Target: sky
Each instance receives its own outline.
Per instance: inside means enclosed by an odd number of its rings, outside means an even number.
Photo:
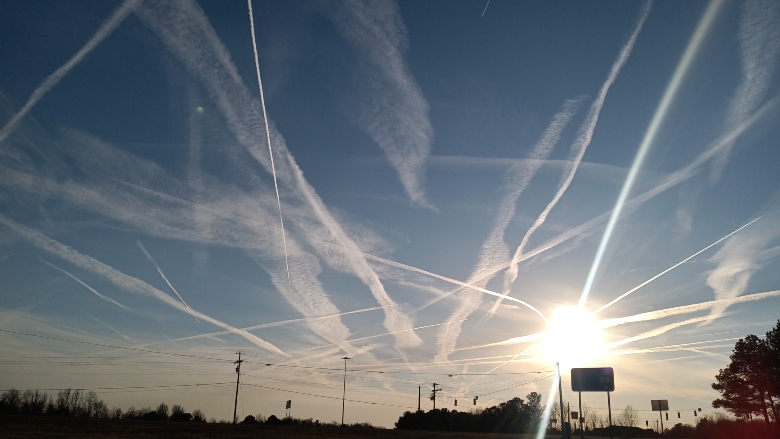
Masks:
[[[232,419],[238,352],[243,353],[237,415],[283,416],[286,400],[292,400],[292,416],[339,422],[346,363],[345,420],[391,427],[403,411],[417,409],[418,385],[426,411],[433,382],[440,384],[436,406],[462,410],[485,408],[536,391],[550,404],[560,362],[564,400],[576,404],[569,377],[571,367],[613,367],[612,414],[630,404],[652,423],[650,399],[666,399],[684,423],[694,423],[693,408],[712,414],[713,381],[740,336],[764,334],[776,324],[780,309],[780,4],[771,0],[674,2],[402,1],[55,1],[6,1],[0,14],[0,222],[0,389],[94,389],[111,407],[154,407],[163,401],[219,419]],[[585,393],[582,402],[603,416],[607,411],[604,393]]]

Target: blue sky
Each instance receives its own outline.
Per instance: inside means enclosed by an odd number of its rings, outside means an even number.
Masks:
[[[229,420],[236,351],[247,353],[238,414],[282,415],[284,401],[293,399],[293,416],[338,420],[342,358],[349,355],[348,401],[346,421],[390,425],[405,410],[415,410],[417,386],[443,382],[442,407],[462,406],[478,394],[481,408],[535,391],[550,397],[552,363],[564,361],[564,399],[577,401],[567,387],[568,366],[614,366],[617,380],[612,407],[632,405],[652,420],[648,399],[669,398],[671,410],[708,409],[716,394],[709,386],[737,338],[771,329],[780,310],[780,152],[778,148],[780,9],[775,2],[512,2],[442,1],[253,2],[255,38],[269,131],[264,121],[246,2],[127,2],[11,2],[0,13],[0,79],[0,338],[0,388],[96,388],[110,405],[141,407],[167,401]],[[554,316],[579,303],[592,320],[574,312],[559,329]],[[603,415],[606,405],[599,395],[587,395],[584,402]],[[228,383],[174,390],[153,386]],[[148,386],[131,392],[107,387]]]

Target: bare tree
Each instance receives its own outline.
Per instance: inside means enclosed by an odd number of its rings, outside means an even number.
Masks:
[[[639,413],[637,410],[633,409],[632,405],[627,405],[625,409],[619,413],[615,420],[616,425],[631,427],[635,427],[639,425],[640,419]]]

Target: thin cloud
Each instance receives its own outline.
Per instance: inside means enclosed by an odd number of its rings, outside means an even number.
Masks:
[[[544,222],[549,213],[567,190],[592,139],[607,93],[630,56],[637,39],[650,12],[651,2],[646,2],[631,36],[622,49],[612,68],[597,97],[591,105],[590,110],[577,138],[571,149],[571,156],[572,164],[566,176],[562,179],[557,192],[551,201],[526,233],[514,254],[508,270],[505,274],[502,294],[509,294],[511,287],[518,275],[519,265],[525,245],[530,237]]]
[[[65,260],[81,268],[102,276],[113,283],[117,287],[133,293],[141,293],[155,298],[183,312],[193,315],[242,337],[253,344],[270,352],[286,357],[289,356],[272,344],[254,335],[236,328],[199,312],[186,307],[161,291],[138,279],[127,275],[95,259],[78,252],[74,249],[14,221],[0,213],[0,222],[20,235],[33,245]]]
[[[514,165],[509,171],[510,184],[508,192],[501,201],[491,232],[482,246],[477,264],[466,283],[483,289],[495,275],[495,267],[509,260],[509,249],[504,240],[506,230],[516,210],[517,201],[553,150],[560,139],[562,132],[576,112],[581,99],[573,99],[564,102],[560,111],[554,116],[541,137],[528,155],[527,160]],[[454,350],[462,328],[462,322],[482,304],[482,296],[471,291],[464,291],[459,294],[460,303],[457,309],[450,315],[449,320],[453,322],[442,329],[437,338],[438,353],[436,357],[437,361],[445,361]],[[496,302],[494,309],[503,301],[500,297]]]
[[[185,307],[189,308],[186,302],[174,287],[169,280],[160,267],[151,255],[143,245],[140,240],[136,240],[136,243],[148,260],[149,260],[166,283],[176,295]],[[196,320],[199,322],[201,321],[195,315]]]
[[[0,142],[6,139],[14,130],[22,119],[44,95],[50,91],[70,70],[78,64],[101,42],[113,32],[136,7],[140,4],[142,0],[125,0],[100,27],[97,31],[78,52],[41,83],[34,91],[21,110],[14,115],[0,130]]]
[[[143,21],[156,32],[171,51],[182,59],[188,70],[196,76],[225,118],[229,129],[241,146],[270,173],[271,169],[270,160],[257,141],[258,135],[263,133],[264,127],[258,124],[261,110],[259,105],[251,96],[232,62],[230,54],[219,39],[202,10],[192,2],[183,1],[172,3],[147,1],[136,12]],[[387,294],[379,278],[363,257],[356,253],[341,250],[333,252],[331,247],[320,244],[326,239],[334,240],[346,248],[356,248],[355,244],[328,210],[313,188],[306,180],[286,146],[283,136],[270,124],[274,156],[280,159],[276,162],[277,178],[287,189],[286,194],[297,198],[308,207],[323,229],[313,225],[310,217],[299,217],[297,226],[306,232],[303,237],[323,258],[332,268],[354,274],[368,287],[374,297],[385,310],[385,326],[388,331],[402,331],[413,327],[411,320],[399,310],[397,306]],[[396,337],[396,346],[400,348],[418,346],[423,341],[412,332],[401,332]]]
[[[114,300],[101,294],[93,288],[78,278],[74,275],[63,269],[55,265],[48,261],[41,259],[41,261],[55,269],[63,273],[71,278],[86,288],[94,294],[100,298],[104,300],[114,304],[125,310],[131,310]]]
[[[771,85],[771,79],[780,64],[780,4],[773,0],[747,0],[741,4],[742,10],[739,29],[739,37],[741,61],[741,80],[729,105],[725,129],[730,129],[741,123],[755,111],[764,99]],[[734,143],[733,141],[719,153],[712,166],[711,181],[717,181],[728,162]]]
[[[772,241],[780,237],[780,191],[775,193],[771,200],[763,208],[764,213],[762,221],[742,235],[732,237],[711,259],[719,265],[711,272],[707,279],[707,285],[712,288],[716,299],[730,299],[742,295],[748,287],[751,276],[761,268],[761,256],[766,250]],[[712,315],[717,317],[727,308],[725,304],[712,309]]]
[[[391,1],[363,0],[350,0],[326,3],[324,10],[347,40],[356,47],[363,60],[360,75],[366,93],[359,97],[361,111],[357,121],[361,126],[382,149],[399,176],[407,195],[414,204],[426,207],[432,207],[426,199],[424,189],[426,160],[430,153],[433,136],[433,130],[429,116],[429,105],[410,71],[403,54],[408,44],[408,36],[396,3]]]

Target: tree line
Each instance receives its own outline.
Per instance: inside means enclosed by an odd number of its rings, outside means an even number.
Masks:
[[[541,403],[541,395],[535,392],[531,392],[526,396],[526,400],[515,398],[495,406],[482,410],[462,411],[443,409],[439,409],[428,411],[404,412],[395,424],[396,429],[411,430],[426,430],[476,432],[525,433],[534,433],[542,420],[544,407]]]
[[[163,402],[154,409],[150,407],[136,409],[131,407],[124,411],[120,408],[109,408],[101,398],[93,391],[85,391],[69,389],[59,391],[56,396],[50,396],[45,392],[37,390],[28,390],[22,391],[11,389],[0,395],[0,414],[11,415],[32,415],[88,418],[190,422],[206,422],[205,414],[196,408],[192,413],[186,412],[182,406],[178,405],[169,406]]]

